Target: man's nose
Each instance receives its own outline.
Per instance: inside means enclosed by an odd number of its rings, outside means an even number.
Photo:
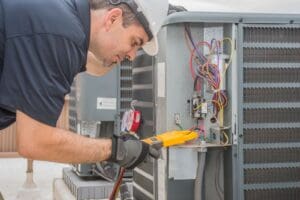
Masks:
[[[127,52],[126,57],[128,60],[133,61],[136,57],[137,52],[138,48],[132,48],[131,50]]]

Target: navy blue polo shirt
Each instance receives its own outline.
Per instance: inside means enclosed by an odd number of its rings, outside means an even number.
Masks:
[[[64,96],[70,91],[70,87],[76,74],[85,70],[86,58],[88,49],[90,29],[90,11],[88,0],[0,0],[0,129],[5,128],[16,120],[16,110],[20,110],[35,119],[48,125],[55,126],[63,106],[64,102]]]

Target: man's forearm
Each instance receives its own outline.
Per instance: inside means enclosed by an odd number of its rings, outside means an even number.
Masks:
[[[17,140],[19,152],[22,156],[30,158],[36,160],[43,160],[66,163],[80,163],[95,162],[99,161],[106,160],[110,157],[111,153],[111,139],[96,139],[88,138],[72,133],[68,131],[56,128],[51,127],[47,125],[40,123],[23,113],[17,111]]]
[[[111,151],[111,139],[95,139],[89,138],[71,133],[71,132],[56,128],[52,133],[52,139],[53,143],[44,142],[49,147],[41,151],[40,150],[40,160],[46,160],[58,162],[71,163],[81,163],[94,162],[106,160],[110,157]],[[37,151],[36,154],[39,154]]]

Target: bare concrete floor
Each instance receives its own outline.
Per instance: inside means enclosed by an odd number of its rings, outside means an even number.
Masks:
[[[5,158],[6,159],[0,159],[0,190],[5,200],[15,200],[26,179],[27,160],[20,158],[9,159]],[[61,164],[55,163],[38,161],[34,161],[33,166],[34,169],[33,178],[38,188],[41,195],[41,200],[52,200],[52,188],[53,178],[62,178],[62,168],[68,166],[68,165]],[[28,200],[25,197],[24,200]]]

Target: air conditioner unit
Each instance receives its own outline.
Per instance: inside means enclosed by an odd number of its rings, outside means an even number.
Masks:
[[[138,200],[184,200],[195,199],[197,195],[202,199],[250,200],[281,199],[296,200],[300,198],[300,124],[300,15],[295,15],[185,12],[180,12],[169,16],[160,32],[159,39],[160,49],[157,57],[149,57],[141,51],[133,64],[133,99],[137,100],[135,107],[142,112],[143,122],[138,134],[143,138],[175,129],[192,129],[199,132],[200,138],[194,143],[179,147],[173,147],[163,150],[161,159],[143,164],[134,170],[133,196]]]

